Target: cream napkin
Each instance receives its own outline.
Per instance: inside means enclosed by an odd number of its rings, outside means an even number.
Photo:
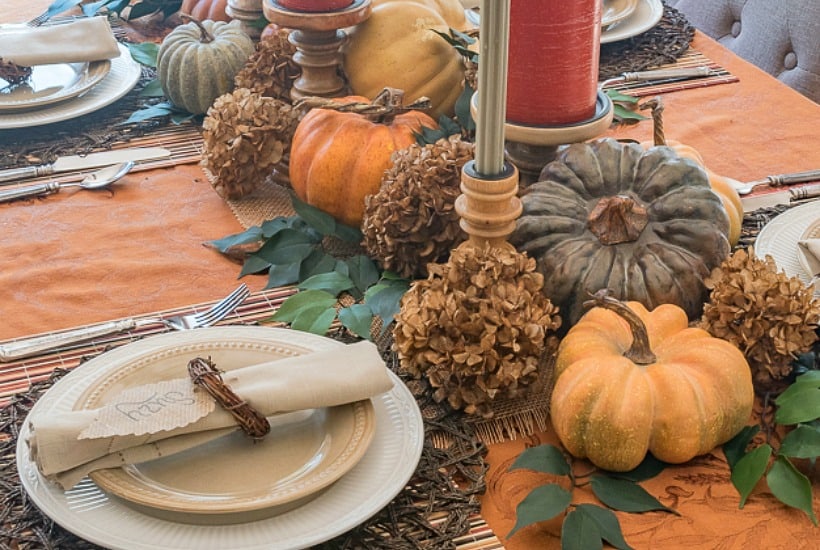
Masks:
[[[0,57],[4,60],[23,66],[31,66],[49,64],[98,61],[118,57],[120,52],[108,21],[105,17],[81,18],[69,23],[34,28],[22,26],[7,27],[0,29]]]
[[[811,277],[820,274],[820,239],[814,238],[812,239],[798,240],[798,245],[802,250],[807,266],[812,271],[807,274]]]
[[[69,489],[91,471],[144,461],[178,452],[202,444],[238,429],[233,417],[207,397],[212,406],[203,416],[186,425],[138,435],[142,430],[138,428],[122,435],[87,438],[85,434],[98,428],[101,423],[104,432],[106,411],[128,402],[127,395],[123,402],[107,408],[74,411],[58,415],[40,414],[29,419],[30,435],[27,442],[33,459],[42,475]],[[348,346],[241,368],[224,373],[223,380],[240,397],[265,416],[313,408],[334,406],[366,399],[388,391],[393,385],[385,365],[375,346],[369,342],[360,342]],[[194,394],[201,396],[206,392],[196,389],[188,379],[180,379],[167,384],[177,382],[189,386]],[[185,402],[185,398],[177,397],[174,401]],[[141,388],[128,388],[129,394]]]

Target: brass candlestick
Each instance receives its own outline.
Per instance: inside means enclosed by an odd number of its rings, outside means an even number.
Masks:
[[[291,96],[294,102],[308,96],[337,97],[345,94],[345,83],[339,73],[341,62],[340,50],[347,36],[342,29],[356,25],[366,20],[371,14],[371,0],[356,0],[347,8],[323,12],[314,12],[300,11],[284,8],[275,0],[264,0],[263,11],[266,18],[271,22],[283,27],[292,29],[289,40],[298,49],[293,58],[303,71],[291,89]]]

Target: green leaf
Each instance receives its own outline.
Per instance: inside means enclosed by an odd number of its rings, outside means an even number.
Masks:
[[[364,304],[352,304],[351,306],[345,307],[339,310],[338,315],[340,322],[349,330],[356,335],[371,341],[371,328],[373,320],[373,314],[370,308]]]
[[[345,242],[357,244],[363,240],[363,235],[360,230],[360,229],[346,225],[341,223],[337,223],[335,232],[335,236]]]
[[[126,44],[129,50],[131,57],[140,64],[153,68],[157,68],[157,60],[159,48],[158,44],[151,42],[141,42],[143,43],[131,44]]]
[[[307,332],[319,335],[325,335],[336,316],[336,309],[332,307],[327,308],[317,307],[311,307],[303,310],[298,314],[291,324],[292,329]]]
[[[286,228],[279,231],[272,237],[265,242],[256,253],[257,256],[266,260],[272,264],[288,264],[296,262],[300,262],[309,256],[316,246],[314,240],[304,233],[298,230]]]
[[[806,383],[791,386],[778,397],[776,401],[777,407],[775,414],[775,420],[778,424],[789,425],[811,421],[820,417],[820,381],[817,385]]]
[[[778,451],[778,455],[794,458],[814,458],[820,456],[820,428],[801,424],[787,434],[784,438]]]
[[[266,261],[251,254],[245,260],[239,276],[240,278],[246,275],[260,273],[268,269],[271,265]]]
[[[323,235],[333,235],[336,230],[336,221],[332,216],[321,210],[300,200],[295,194],[291,193],[291,201],[295,212],[300,217],[310,226]]]
[[[400,301],[409,288],[409,284],[405,279],[395,280],[387,280],[383,278],[381,282],[368,288],[364,297],[364,303],[368,305],[372,312],[382,320],[382,334],[395,319],[395,315],[400,311]]]
[[[240,233],[233,234],[210,242],[216,249],[223,253],[227,252],[232,247],[238,245],[251,243],[259,241],[262,237],[261,228],[258,226],[254,226]]]
[[[602,538],[593,519],[589,515],[585,514],[577,509],[569,512],[563,522],[561,532],[561,550],[598,550],[603,548]]]
[[[317,248],[313,250],[309,256],[304,259],[301,263],[299,275],[299,280],[303,281],[314,275],[325,273],[333,272],[337,260],[332,256]]]
[[[164,102],[155,105],[140,109],[131,114],[127,120],[117,124],[120,125],[141,122],[153,118],[168,116],[174,112],[174,107],[169,103]]]
[[[282,302],[278,309],[272,317],[273,321],[292,322],[302,311],[313,308],[328,308],[336,305],[336,298],[328,293],[320,290],[305,290],[292,295]]]
[[[336,271],[314,275],[303,281],[299,285],[299,289],[306,289],[323,290],[335,296],[346,290],[353,288],[354,284],[350,278],[337,272]]]
[[[589,517],[592,521],[600,537],[614,547],[620,550],[632,550],[625,540],[617,517],[611,510],[592,504],[579,504],[575,511]]]
[[[373,260],[367,256],[363,255],[357,255],[344,260],[348,267],[350,279],[354,282],[355,288],[359,290],[362,295],[371,286],[375,284],[379,281],[380,276],[378,268]]]
[[[273,265],[269,264],[269,269],[268,278],[265,289],[275,288],[292,284],[298,281],[301,262],[295,262],[288,264],[277,264]],[[260,261],[263,261],[260,257]]]
[[[758,433],[760,429],[759,425],[745,427],[736,435],[722,446],[723,451],[730,469],[733,469],[737,463],[746,453],[746,449],[754,436]]]
[[[669,512],[677,514],[677,512],[665,506],[638,485],[628,480],[614,478],[600,475],[590,477],[590,484],[594,494],[603,503],[616,510],[630,512],[643,512],[656,510]]]
[[[197,118],[197,115],[192,114],[180,109],[175,108],[171,115],[170,121],[174,124],[179,125],[191,120]]]
[[[618,104],[613,104],[614,112],[614,116],[623,121],[633,121],[635,122],[647,119],[647,117]]]
[[[634,469],[628,472],[610,473],[611,476],[629,480],[634,482],[638,482],[653,478],[663,471],[667,465],[650,454],[647,454],[643,461]]]
[[[164,91],[158,79],[155,79],[148,82],[142,89],[139,93],[139,96],[144,97],[152,97],[157,98],[166,96]]]
[[[525,449],[516,459],[513,464],[509,467],[509,471],[517,469],[527,469],[545,473],[567,476],[571,473],[571,466],[561,451],[553,445],[547,444],[543,444],[538,446]]]
[[[456,101],[454,108],[457,122],[467,131],[475,131],[476,127],[475,120],[473,119],[470,105],[472,98],[475,92],[469,85],[465,84],[464,89]]]
[[[48,13],[49,17],[52,17],[70,9],[80,4],[84,0],[55,0],[48,8]]]
[[[739,460],[731,470],[731,479],[732,483],[738,491],[741,497],[739,508],[743,508],[748,497],[765,472],[768,465],[768,461],[772,454],[772,447],[766,443],[749,452]]]
[[[517,521],[512,530],[507,534],[508,538],[512,536],[519,530],[533,524],[551,519],[565,511],[570,504],[572,496],[570,492],[556,484],[548,484],[537,487],[531,491],[517,507],[516,511]]]
[[[636,104],[640,101],[638,97],[626,94],[614,89],[608,89],[605,93],[613,102],[617,102],[631,104]]]
[[[280,231],[287,228],[293,228],[294,222],[293,217],[284,217],[280,216],[270,220],[266,220],[259,226],[263,237],[266,239],[270,238]]]
[[[798,509],[806,513],[814,525],[818,526],[818,520],[814,513],[811,483],[805,475],[798,471],[786,457],[778,456],[766,477],[769,488],[776,498],[788,506]]]

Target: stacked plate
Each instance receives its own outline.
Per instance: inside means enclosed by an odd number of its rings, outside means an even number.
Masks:
[[[754,247],[756,255],[761,258],[771,256],[780,270],[790,277],[796,277],[805,283],[816,283],[814,276],[820,273],[820,261],[805,247],[800,243],[820,238],[820,202],[811,202],[788,209],[775,217],[761,229],[755,241]],[[820,284],[815,284],[815,295],[820,295]]]
[[[120,56],[113,59],[88,63],[69,63],[34,66],[30,78],[20,84],[11,84],[0,77],[0,130],[41,125],[62,121],[84,115],[111,104],[134,88],[141,75],[141,66],[131,58],[128,48],[120,44]]]
[[[272,432],[254,445],[242,434],[229,435],[197,448],[144,463],[95,472],[67,492],[40,476],[25,442],[29,435],[27,425],[20,433],[17,448],[17,464],[23,486],[40,509],[65,528],[83,538],[108,548],[138,549],[298,549],[317,544],[356,527],[389,503],[403,488],[414,472],[423,446],[423,425],[416,401],[404,384],[393,374],[394,386],[390,391],[369,400],[333,407],[295,412],[272,418]],[[333,340],[291,330],[261,327],[221,327],[157,336],[118,348],[86,363],[59,381],[37,403],[29,414],[55,416],[68,411],[100,407],[125,388],[186,374],[173,371],[181,361],[168,361],[176,355],[213,355],[225,371],[286,356],[345,346]]]

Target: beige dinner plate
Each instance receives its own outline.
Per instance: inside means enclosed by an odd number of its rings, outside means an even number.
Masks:
[[[122,468],[99,470],[90,474],[91,479],[103,490],[138,507],[143,512],[163,519],[185,523],[226,524],[256,520],[285,512],[310,500],[350,470],[364,456],[375,430],[374,408],[369,399],[351,404],[293,412],[271,417],[271,432],[257,443],[239,431],[182,453]],[[81,394],[74,405],[75,409],[102,407],[124,389],[153,382],[186,376],[187,360],[194,356],[210,356],[221,370],[228,371],[306,351],[285,343],[272,341],[262,347],[253,340],[233,339],[228,342],[220,340],[218,332],[198,330],[183,334],[143,354],[122,360],[117,368],[100,377]]]
[[[635,10],[638,4],[638,0],[603,0],[601,24],[604,28],[608,28],[622,21],[630,16]]]
[[[601,33],[601,43],[604,44],[627,39],[641,34],[651,29],[663,18],[664,6],[661,0],[637,0],[636,5],[632,13],[617,23],[604,28]]]
[[[23,82],[12,86],[0,77],[0,112],[36,109],[78,97],[89,90],[103,79],[109,72],[111,68],[111,62],[106,60],[87,63],[70,63],[43,65],[33,67],[31,76]]]

